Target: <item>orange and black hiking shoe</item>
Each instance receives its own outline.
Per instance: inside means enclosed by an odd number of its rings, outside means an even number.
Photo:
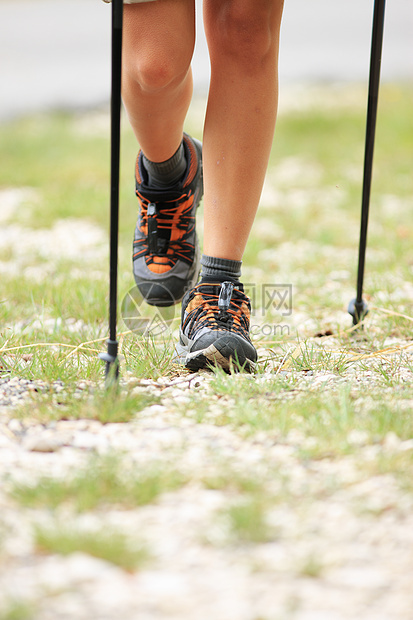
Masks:
[[[249,298],[245,295],[242,284],[229,282],[217,283],[201,283],[187,292],[182,302],[182,311],[179,343],[176,348],[178,356],[188,369],[195,370],[216,366],[222,367],[226,372],[232,369],[251,371],[257,359],[257,352],[250,339],[249,333],[251,306]]]
[[[202,154],[202,143],[184,134],[183,144],[187,163],[187,169],[182,179],[172,187],[164,189],[151,188],[148,184],[148,176],[142,161],[142,151],[138,155],[136,165],[136,193],[139,203],[139,212],[133,244],[133,268],[135,280],[140,292],[148,304],[159,306],[170,306],[179,302],[187,290],[196,284],[200,269],[200,251],[195,227],[196,211],[203,193]]]

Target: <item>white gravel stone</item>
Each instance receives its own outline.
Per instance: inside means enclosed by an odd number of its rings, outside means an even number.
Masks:
[[[33,452],[38,452],[47,453],[56,452],[61,447],[61,443],[56,439],[52,436],[44,435],[40,435],[38,436],[32,436],[25,439],[23,443],[23,447],[27,450]]]
[[[109,448],[109,441],[106,437],[91,432],[83,431],[75,434],[71,442],[72,447],[84,450],[89,450],[104,451]]]

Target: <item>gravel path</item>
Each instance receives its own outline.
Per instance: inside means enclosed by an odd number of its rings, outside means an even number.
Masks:
[[[401,441],[391,433],[381,445],[370,445],[363,433],[354,431],[351,440],[358,447],[357,454],[338,459],[306,460],[302,455],[312,442],[294,430],[285,439],[265,432],[246,439],[229,427],[197,422],[195,410],[184,418],[178,409],[192,390],[208,390],[209,375],[197,375],[181,380],[139,381],[134,391],[158,395],[161,404],[148,406],[130,423],[104,425],[94,420],[60,421],[40,424],[36,420],[13,418],[14,405],[37,397],[45,387],[41,382],[4,378],[0,379],[1,528],[3,535],[0,569],[0,609],[17,600],[28,602],[36,619],[164,619],[275,620],[281,618],[325,620],[411,620],[413,605],[411,578],[413,571],[413,496],[404,492],[392,474],[367,476],[368,463],[381,452],[383,456],[412,453],[413,441]],[[8,495],[10,480],[37,480],[41,475],[66,476],[72,471],[85,466],[91,453],[102,455],[119,450],[141,469],[158,462],[191,474],[192,482],[175,492],[165,493],[155,504],[132,510],[108,509],[81,516],[63,507],[52,513],[44,509],[21,509]],[[153,557],[149,566],[132,574],[106,562],[78,552],[66,557],[36,553],[32,535],[33,524],[51,525],[69,518],[79,527],[113,527],[146,541]],[[208,489],[199,482],[208,472],[220,471],[223,466],[266,480],[268,493],[278,497],[268,508],[267,519],[274,533],[266,542],[250,543],[234,540],[220,512],[235,500],[229,489]],[[305,379],[315,382],[315,389],[334,389],[334,376],[321,375]],[[80,392],[91,387],[84,381],[77,386]],[[57,381],[52,388],[58,393],[63,387]]]

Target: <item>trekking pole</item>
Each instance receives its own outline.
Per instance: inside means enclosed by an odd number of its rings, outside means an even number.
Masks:
[[[385,8],[385,0],[375,0],[374,5],[370,63],[369,85],[365,144],[364,167],[361,216],[357,284],[356,298],[351,301],[348,307],[349,314],[353,317],[353,325],[357,325],[368,313],[368,305],[363,299],[363,285],[366,249],[371,184],[377,110],[379,88]]]
[[[107,342],[107,352],[99,355],[101,359],[106,362],[105,374],[107,387],[117,383],[119,374],[118,345],[116,332],[117,324],[117,286],[118,264],[118,239],[119,217],[119,179],[120,157],[120,130],[121,108],[121,72],[122,50],[123,0],[112,0],[112,37],[111,88],[111,154],[110,187],[110,261],[109,304],[109,338]]]

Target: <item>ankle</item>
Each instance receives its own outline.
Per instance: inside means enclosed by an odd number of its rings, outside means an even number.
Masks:
[[[187,168],[187,162],[183,143],[182,141],[179,147],[172,157],[165,161],[161,162],[154,162],[146,158],[146,157],[142,152],[142,162],[144,167],[148,174],[148,184],[154,188],[163,188],[172,186],[182,178]]]
[[[242,261],[208,256],[203,253],[201,260],[202,269],[201,278],[201,283],[220,283],[225,281],[229,281],[237,284],[241,275],[241,269]]]

